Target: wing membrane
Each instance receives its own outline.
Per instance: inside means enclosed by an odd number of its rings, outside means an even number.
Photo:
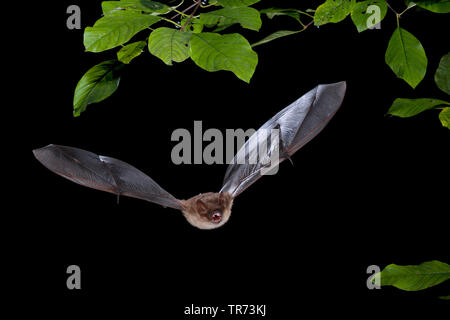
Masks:
[[[275,166],[288,158],[318,134],[323,129],[339,108],[343,100],[346,89],[346,82],[340,82],[332,84],[319,85],[279,112],[256,131],[237,153],[232,162],[228,167],[225,176],[223,186],[220,192],[227,192],[231,194],[235,197],[241,193],[262,176],[263,170],[267,169],[268,165]],[[270,144],[265,154],[258,154],[259,146],[257,141],[258,137],[266,135],[272,129],[278,129],[279,135],[279,157],[270,161],[272,154],[275,150],[276,145]],[[258,159],[252,162],[248,159]],[[244,164],[241,159],[245,159]]]
[[[33,151],[36,158],[45,166],[50,170],[72,181],[81,185],[119,195],[123,195],[153,202],[161,205],[165,207],[169,207],[181,210],[182,206],[178,200],[162,188],[148,176],[134,167],[120,160],[104,156],[100,156],[94,153],[80,149],[71,147],[55,145],[50,145]]]

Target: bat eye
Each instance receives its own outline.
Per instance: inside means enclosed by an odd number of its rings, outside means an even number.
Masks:
[[[215,223],[219,223],[222,219],[222,213],[220,211],[216,210],[212,211],[211,211],[209,215],[211,220]]]

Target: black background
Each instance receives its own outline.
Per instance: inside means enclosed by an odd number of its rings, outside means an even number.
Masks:
[[[100,1],[60,1],[33,7],[36,27],[21,31],[21,45],[27,45],[26,72],[15,74],[12,80],[17,86],[16,97],[21,121],[12,134],[17,138],[15,164],[21,164],[14,200],[14,234],[10,239],[17,257],[13,261],[20,273],[14,280],[20,294],[33,297],[37,309],[56,316],[114,315],[183,318],[184,307],[189,305],[268,304],[268,319],[300,317],[308,310],[316,314],[378,316],[427,308],[430,312],[448,304],[436,297],[450,294],[449,285],[445,284],[419,292],[405,292],[391,287],[368,291],[366,269],[369,265],[414,264],[435,259],[448,262],[448,226],[444,220],[448,213],[448,157],[450,132],[439,124],[437,111],[430,111],[408,120],[391,117],[385,114],[395,97],[449,99],[434,85],[433,76],[441,57],[448,52],[448,42],[443,41],[446,16],[412,9],[401,18],[401,25],[421,40],[428,57],[428,68],[425,80],[414,90],[395,76],[384,62],[385,49],[395,26],[395,17],[390,11],[379,30],[369,30],[359,35],[349,17],[342,23],[309,28],[306,32],[257,47],[259,65],[249,85],[239,80],[230,72],[205,72],[189,61],[169,67],[146,52],[125,68],[118,91],[103,102],[91,106],[78,118],[72,118],[73,91],[79,78],[93,65],[115,57],[115,49],[99,54],[83,52],[82,30],[67,30],[66,9],[71,3],[81,6],[83,28],[94,23],[101,14]],[[263,178],[235,201],[232,217],[224,227],[213,231],[201,231],[190,226],[178,212],[134,199],[122,198],[118,206],[113,195],[81,187],[49,172],[34,159],[31,150],[51,143],[73,146],[121,159],[139,168],[178,198],[185,199],[199,193],[219,190],[226,165],[174,165],[169,157],[175,142],[170,141],[171,133],[178,128],[186,128],[192,132],[194,120],[203,120],[203,128],[257,128],[278,111],[318,84],[347,80],[347,93],[342,107],[323,132],[293,156],[294,166],[283,162],[277,175]],[[244,35],[253,42],[278,29],[294,29],[298,26],[287,18],[279,17],[272,21],[265,18],[261,32],[244,31]],[[80,265],[82,272],[82,290],[69,291],[66,287],[66,268],[72,264]],[[316,7],[319,1],[302,1],[300,8]],[[273,3],[263,1],[257,7],[270,7]],[[392,4],[400,10],[404,7],[398,2]],[[285,1],[279,7],[290,7]]]

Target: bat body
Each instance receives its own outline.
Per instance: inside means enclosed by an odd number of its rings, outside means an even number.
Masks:
[[[262,126],[240,149],[227,169],[221,190],[217,193],[206,193],[195,196],[187,200],[179,200],[163,189],[147,175],[130,165],[120,160],[100,155],[80,149],[66,146],[51,145],[38,149],[33,150],[35,157],[50,170],[76,183],[89,187],[116,194],[142,199],[181,211],[190,224],[201,229],[215,229],[226,223],[230,217],[233,200],[264,174],[268,167],[276,166],[294,153],[313,138],[323,129],[339,108],[343,100],[346,89],[345,81],[333,84],[319,85],[279,112]],[[259,150],[256,141],[258,133],[276,128],[278,134],[276,143],[271,143],[264,154],[255,155]],[[240,162],[239,159],[250,159],[251,157],[257,161]],[[272,158],[276,148],[278,157]]]

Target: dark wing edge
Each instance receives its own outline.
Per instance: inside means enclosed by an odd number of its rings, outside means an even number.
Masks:
[[[253,141],[263,131],[267,132],[271,129],[279,129],[280,144],[279,157],[276,161],[271,163],[272,166],[276,166],[289,157],[311,140],[324,128],[337,111],[341,105],[346,91],[346,81],[336,83],[319,85],[305,94],[287,107],[279,112],[256,131],[237,153],[226,171],[222,188],[219,192],[226,192],[231,194],[236,197],[262,176],[261,171],[267,168],[267,159],[272,151],[269,147],[265,156],[253,164],[245,162],[244,164],[238,163],[238,159],[248,159],[251,157],[255,157],[257,142]]]
[[[53,172],[78,184],[95,189],[113,193],[119,196],[123,195],[140,199],[159,204],[164,207],[170,207],[175,209],[182,210],[183,208],[179,200],[163,189],[154,181],[148,176],[134,167],[120,160],[100,155],[84,150],[72,147],[51,144],[42,148],[33,150],[33,153],[39,162]]]

